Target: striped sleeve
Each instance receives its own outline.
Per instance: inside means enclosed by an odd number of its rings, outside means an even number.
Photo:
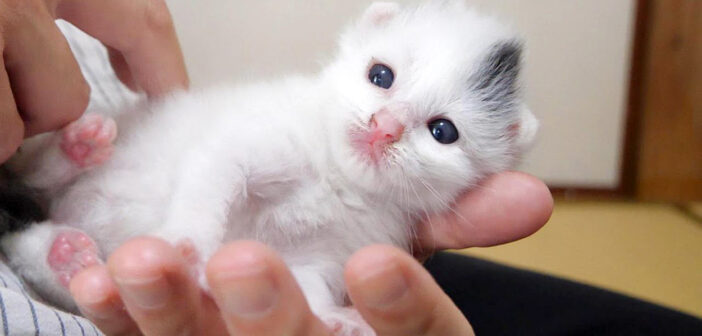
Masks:
[[[4,263],[0,262],[0,319],[2,335],[52,335],[70,336],[77,335],[99,336],[103,334],[89,321],[82,317],[71,314],[52,307],[40,301],[33,292],[27,289],[20,280]]]

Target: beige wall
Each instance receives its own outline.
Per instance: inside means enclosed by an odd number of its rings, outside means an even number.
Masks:
[[[634,8],[634,0],[473,0],[468,2],[500,17],[517,27],[527,39],[525,78],[529,103],[542,122],[540,139],[523,166],[525,170],[543,178],[551,184],[599,187],[617,186],[621,146]],[[194,85],[201,86],[224,81],[238,81],[264,77],[269,78],[284,73],[316,70],[332,52],[337,32],[372,1],[364,0],[169,0]],[[404,0],[399,3],[411,3],[417,1]]]

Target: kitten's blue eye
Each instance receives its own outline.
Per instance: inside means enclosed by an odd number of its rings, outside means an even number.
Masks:
[[[439,142],[443,144],[449,144],[453,143],[457,140],[459,135],[457,130],[455,126],[451,121],[444,119],[437,119],[428,123],[428,127],[434,138]]]
[[[375,64],[370,68],[369,72],[368,77],[371,83],[377,86],[385,89],[389,89],[392,85],[394,80],[394,74],[390,68],[382,64]]]

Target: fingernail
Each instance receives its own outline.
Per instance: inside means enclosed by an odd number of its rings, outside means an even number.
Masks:
[[[83,315],[91,319],[101,319],[101,320],[113,318],[119,311],[124,309],[124,306],[117,302],[111,301],[113,302],[105,302],[101,303],[101,307],[95,307],[90,304],[83,303],[79,305],[79,309]]]
[[[120,288],[125,301],[135,304],[143,309],[157,309],[165,306],[171,295],[171,287],[163,276],[158,276],[150,278],[131,278],[129,279],[115,278],[116,283]]]
[[[115,310],[115,303],[108,301],[108,293],[101,287],[99,283],[92,283],[88,282],[82,286],[81,291],[73,295],[79,307],[79,310],[85,315],[101,319],[111,317]]]
[[[237,265],[225,273],[217,275],[217,281],[220,285],[213,289],[218,304],[223,311],[241,318],[248,319],[257,319],[265,316],[272,311],[279,298],[278,289],[271,276],[268,268],[262,261],[246,260],[241,260],[232,263]]]
[[[363,304],[369,307],[379,309],[385,309],[390,307],[402,298],[407,291],[408,287],[407,281],[399,268],[395,262],[389,258],[365,259],[360,266],[361,272],[356,287]]]

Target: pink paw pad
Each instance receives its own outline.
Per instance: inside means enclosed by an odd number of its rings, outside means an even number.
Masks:
[[[175,245],[176,249],[181,255],[193,278],[197,279],[199,276],[198,265],[200,260],[200,256],[198,251],[195,247],[191,240],[186,239],[181,240]]]
[[[376,336],[376,334],[371,327],[367,324],[356,310],[351,308],[342,308],[335,311],[333,310],[328,312],[326,316],[321,316],[321,318],[330,330],[333,336]]]
[[[112,154],[112,144],[117,134],[117,128],[116,123],[112,119],[95,114],[87,114],[78,120],[70,124],[63,129],[63,136],[60,145],[61,149],[67,156],[71,160],[81,167],[89,167],[99,165],[106,161]]]
[[[194,265],[198,263],[199,259],[199,254],[193,243],[188,239],[183,239],[176,244],[176,250],[180,253],[187,265]]]
[[[55,239],[51,247],[47,258],[47,262],[61,284],[67,288],[73,276],[81,270],[90,266],[103,263],[99,257],[97,246],[92,239],[82,232],[78,231],[67,231],[58,234]]]

